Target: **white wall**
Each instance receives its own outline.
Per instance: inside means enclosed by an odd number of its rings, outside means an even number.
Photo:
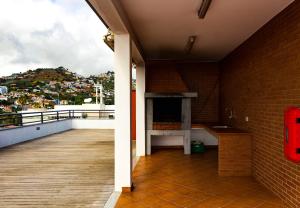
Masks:
[[[217,138],[216,138],[203,128],[196,128],[191,130],[191,141],[201,141],[205,144],[204,145],[212,146],[216,146],[218,145],[218,141]],[[152,136],[151,143],[152,146],[178,146],[183,145],[183,137],[181,136]]]
[[[54,110],[114,110],[115,108],[115,106],[113,105],[108,105],[92,104],[84,104],[80,105],[56,105],[54,106]]]
[[[65,121],[54,122],[37,125],[23,127],[11,129],[4,130],[0,131],[0,148],[3,147],[34,139],[61,132],[66,131],[72,129],[72,121],[70,120],[63,120]]]
[[[101,120],[97,120],[81,119],[72,119],[72,128],[75,129],[114,129],[114,119],[108,120],[110,119],[104,120],[106,119]]]
[[[211,135],[208,131],[203,128],[195,128],[191,130],[191,141],[202,141],[204,144],[205,145],[215,146],[218,145],[218,140],[215,136]]]
[[[115,110],[115,105],[105,105],[104,108],[104,110]]]
[[[145,124],[145,63],[137,65],[136,76],[136,155],[139,156],[145,156],[146,152],[146,145]]]
[[[183,136],[152,136],[151,139],[151,146],[183,146]]]
[[[94,106],[93,108],[89,109],[84,109],[82,105],[55,105],[54,108],[54,110],[100,110],[100,105]]]

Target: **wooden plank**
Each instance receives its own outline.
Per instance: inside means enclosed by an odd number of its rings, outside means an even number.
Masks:
[[[31,208],[40,207],[103,207],[113,190],[114,186],[114,157],[113,152],[114,146],[113,142],[114,136],[113,130],[74,130],[54,135],[6,148],[0,150],[0,207],[10,208],[19,207]]]

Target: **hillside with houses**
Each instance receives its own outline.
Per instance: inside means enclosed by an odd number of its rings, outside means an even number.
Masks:
[[[87,77],[82,76],[64,67],[59,67],[57,68],[40,68],[33,70],[29,70],[23,73],[15,73],[9,76],[0,77],[0,112],[12,112],[20,110],[25,110],[29,108],[45,108],[52,109],[57,104],[77,104],[79,105],[83,103],[84,99],[89,98],[95,99],[94,83],[101,83],[103,86],[103,91],[105,98],[104,100],[105,104],[114,104],[114,72],[110,71],[100,74],[96,76],[94,75]]]

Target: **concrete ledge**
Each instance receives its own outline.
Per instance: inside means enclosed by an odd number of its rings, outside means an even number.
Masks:
[[[22,128],[16,128],[4,130],[0,131],[0,148],[27,141],[42,137],[61,132],[66,131],[72,129],[72,120],[64,120],[62,121],[52,122],[21,127]]]
[[[72,128],[75,129],[114,129],[114,125],[115,121],[114,119],[102,119],[104,120],[98,119],[93,120],[89,119],[72,119]]]

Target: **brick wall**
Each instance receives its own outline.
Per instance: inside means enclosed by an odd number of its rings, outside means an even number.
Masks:
[[[146,91],[149,92],[161,92],[168,93],[185,92],[189,91],[186,84],[182,79],[182,78],[177,69],[175,64],[171,62],[163,61],[151,61],[146,63]]]
[[[273,19],[220,63],[221,71],[221,103],[220,108],[223,121],[227,122],[228,110],[226,113],[225,108],[233,109],[234,114],[233,125],[236,127],[248,130],[252,133],[254,138],[253,159],[253,170],[255,178],[283,199],[287,207],[300,207],[300,164],[295,164],[286,160],[283,153],[283,112],[289,106],[296,106],[300,107],[300,1],[297,1]],[[249,118],[249,122],[244,121],[247,115]]]
[[[146,64],[146,92],[186,92],[190,91],[194,92],[198,92],[198,98],[192,98],[192,123],[211,122],[218,122],[219,116],[219,71],[217,63],[185,63],[181,62],[159,61],[151,61]]]

